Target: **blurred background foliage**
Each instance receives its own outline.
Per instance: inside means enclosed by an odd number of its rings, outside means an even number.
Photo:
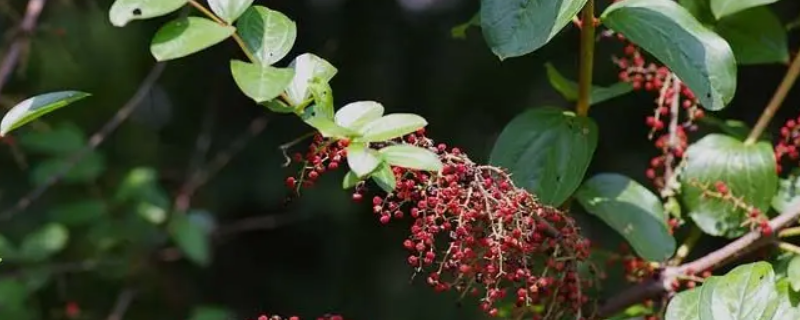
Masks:
[[[481,319],[473,300],[460,303],[455,295],[433,293],[421,278],[413,279],[402,245],[408,226],[400,222],[382,227],[367,205],[355,204],[340,186],[342,172],[325,175],[318,185],[288,203],[284,179],[297,168],[284,168],[280,146],[311,130],[294,117],[271,114],[242,95],[228,74],[228,57],[239,51],[231,42],[171,63],[134,115],[58,184],[24,211],[0,224],[0,319],[70,319],[68,304],[74,303],[81,309],[75,319],[106,319],[121,298],[133,298],[124,319],[226,319],[246,319],[265,312],[310,317],[334,311],[352,319]],[[578,31],[570,25],[551,44],[533,54],[500,62],[487,48],[478,28],[468,28],[465,39],[452,38],[451,28],[471,19],[480,4],[474,0],[270,0],[255,2],[283,12],[298,23],[298,41],[291,56],[312,51],[340,68],[332,83],[338,105],[359,100],[378,100],[392,112],[415,112],[429,119],[429,136],[467,151],[475,161],[485,161],[499,132],[510,119],[527,108],[545,106],[571,107],[548,83],[544,65],[548,62],[572,79],[577,71]],[[134,23],[125,28],[113,28],[106,17],[111,0],[49,0],[24,60],[0,95],[0,102],[5,109],[28,96],[54,90],[72,89],[94,93],[92,98],[56,113],[15,135],[15,143],[0,146],[0,205],[6,209],[49,176],[128,100],[154,63],[148,49],[151,34],[170,17]],[[621,172],[643,182],[648,159],[657,152],[648,139],[644,118],[653,112],[652,95],[635,93],[596,105],[590,112],[600,126],[600,142],[588,176],[595,172]],[[267,127],[192,197],[190,221],[162,223],[182,183],[243,133],[251,121],[266,116]],[[758,65],[739,67],[739,87],[733,104],[717,117],[753,123],[784,73],[784,65]],[[611,57],[622,49],[616,41],[600,40],[596,63],[596,84],[609,85],[617,81]],[[7,47],[27,0],[0,0],[0,27]],[[183,260],[166,234],[182,234],[191,247],[212,228],[216,230],[208,257],[201,244]],[[621,242],[614,232],[576,211],[592,239],[613,248]],[[784,13],[800,12],[800,3],[785,0],[774,7],[786,24],[797,18]],[[778,120],[797,115],[800,96],[796,90],[787,100]],[[197,137],[209,139],[208,151],[197,150]]]

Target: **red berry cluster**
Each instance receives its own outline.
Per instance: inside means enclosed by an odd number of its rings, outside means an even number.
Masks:
[[[781,129],[780,134],[781,139],[775,147],[774,151],[777,164],[777,169],[779,173],[782,171],[782,164],[783,160],[789,160],[795,162],[800,158],[800,151],[797,149],[800,148],[800,116],[796,119],[789,119]]]
[[[746,218],[742,225],[748,227],[752,230],[760,230],[763,236],[769,236],[774,232],[769,224],[769,218],[759,209],[746,202],[742,197],[738,197],[733,194],[726,183],[722,181],[715,181],[712,186],[695,181],[690,181],[689,184],[702,190],[702,196],[718,199],[732,204],[734,208],[746,213]]]
[[[267,315],[262,315],[257,318],[257,320],[300,320],[300,317],[297,316],[283,317],[276,315],[271,316]],[[317,317],[316,320],[341,320],[345,319],[342,316],[338,315],[323,315],[325,316]]]
[[[322,173],[338,169],[346,156],[345,148],[349,145],[349,140],[333,140],[325,139],[318,133],[313,136],[313,141],[305,154],[296,153],[291,157],[291,162],[303,163],[303,167],[300,171],[297,177],[289,177],[285,180],[287,187],[298,193],[302,187],[312,187]]]

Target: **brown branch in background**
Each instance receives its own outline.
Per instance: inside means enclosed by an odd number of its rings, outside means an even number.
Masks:
[[[800,55],[796,55],[782,81],[768,104],[765,108],[757,122],[746,139],[745,144],[751,144],[755,143],[766,129],[770,121],[780,107],[800,74]]]
[[[767,237],[763,235],[761,230],[752,231],[719,249],[691,262],[678,266],[665,268],[660,273],[657,279],[650,280],[625,290],[609,299],[598,311],[598,317],[603,318],[612,316],[628,307],[668,292],[672,290],[671,286],[674,281],[683,276],[712,270],[725,265],[740,257],[769,244],[775,243],[775,234],[784,228],[796,222],[800,217],[800,205],[796,205],[782,214],[769,221],[769,225],[773,231],[772,235]]]
[[[122,320],[129,307],[136,295],[136,290],[129,288],[125,288],[119,295],[117,299],[114,307],[110,315],[105,320]]]
[[[0,63],[0,92],[2,92],[5,85],[18,64],[23,50],[30,44],[30,37],[36,28],[37,22],[47,0],[29,0],[24,17],[19,27],[19,34],[16,39],[12,42],[3,59]]]
[[[260,117],[253,120],[248,127],[248,129],[231,143],[228,148],[218,153],[205,167],[195,171],[180,188],[178,194],[175,199],[175,207],[178,212],[185,212],[190,206],[192,195],[212,177],[218,173],[233,157],[246,147],[249,142],[264,130],[268,121],[266,117]]]
[[[21,199],[11,208],[0,214],[0,220],[5,220],[9,219],[19,212],[24,210],[45,193],[51,187],[56,184],[78,163],[88,154],[102,143],[107,137],[111,133],[131,115],[136,108],[140,105],[142,100],[147,96],[155,83],[163,73],[166,63],[161,62],[156,64],[142,82],[136,92],[117,112],[103,127],[89,138],[88,144],[78,151],[72,154],[65,165],[57,173],[50,176],[44,183],[33,190]]]

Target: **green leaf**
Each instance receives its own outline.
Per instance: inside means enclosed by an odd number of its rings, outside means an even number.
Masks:
[[[732,238],[742,235],[747,229],[739,226],[747,216],[747,212],[735,208],[731,201],[725,201],[712,197],[703,195],[704,190],[715,191],[714,183],[721,181],[725,183],[733,196],[741,197],[744,202],[766,213],[772,199],[775,195],[778,182],[773,152],[770,144],[766,142],[747,145],[734,138],[719,134],[710,134],[690,146],[686,153],[686,166],[680,178],[683,186],[682,197],[692,219],[707,234]]]
[[[109,18],[113,26],[122,27],[134,20],[140,20],[152,18],[165,15],[173,12],[179,9],[189,2],[186,0],[116,0],[111,7],[109,13]]]
[[[304,122],[318,130],[323,137],[348,138],[358,136],[358,133],[338,125],[323,112],[319,112],[320,107],[317,105],[313,105],[307,108],[301,117]]]
[[[775,287],[775,276],[770,264],[766,262],[757,262],[736,267],[720,279],[714,284],[713,293],[711,297],[711,304],[701,306],[701,308],[710,309],[713,319],[752,320],[770,320],[774,314],[778,296]],[[701,312],[701,320],[705,318]]]
[[[286,104],[282,100],[278,99],[274,99],[269,101],[260,103],[263,107],[264,106],[271,111],[279,113],[291,113],[295,111],[295,108]]]
[[[237,60],[232,60],[230,66],[233,77],[236,83],[245,95],[251,98],[257,103],[261,103],[269,101],[279,96],[287,87],[292,80],[294,74],[294,70],[289,68],[276,68],[271,66],[249,63]]]
[[[48,211],[48,217],[49,221],[61,224],[68,227],[73,227],[86,225],[97,221],[105,217],[108,212],[108,207],[104,201],[93,199],[80,200],[56,206]]]
[[[469,28],[473,26],[480,27],[481,23],[480,16],[480,11],[474,15],[472,17],[469,21],[456,26],[451,29],[451,37],[458,39],[466,39],[466,33]]]
[[[138,168],[131,169],[121,181],[114,196],[114,201],[121,203],[127,201],[149,199],[154,192],[153,190],[158,187],[157,181],[158,177],[158,173],[153,168],[147,167],[136,167]]]
[[[67,183],[84,183],[92,181],[96,179],[105,171],[106,167],[105,159],[101,153],[93,151],[82,158],[79,162],[75,163],[63,177],[63,181]],[[30,174],[30,178],[33,184],[37,185],[41,185],[47,182],[51,177],[56,176],[72,163],[68,158],[52,158],[41,162],[35,165]]]
[[[25,285],[21,280],[10,277],[6,277],[1,279],[0,280],[0,297],[2,297],[3,307],[2,309],[15,309],[23,306],[28,298],[28,291]]]
[[[343,189],[349,189],[356,186],[361,180],[351,169],[344,177],[342,185]]]
[[[172,239],[189,260],[200,266],[208,266],[211,261],[211,252],[209,236],[201,225],[196,223],[185,214],[174,214],[168,226],[169,233]]]
[[[384,108],[380,103],[373,101],[360,101],[347,104],[338,110],[334,117],[335,122],[340,126],[351,130],[358,131],[366,124],[382,117],[384,113]]]
[[[681,292],[671,299],[667,307],[665,318],[667,320],[700,320],[700,315],[698,309],[700,308],[699,301],[701,289],[699,288],[695,288]]]
[[[718,20],[722,18],[747,9],[771,4],[776,2],[779,0],[710,0],[710,6],[714,16]]]
[[[798,295],[790,289],[789,281],[783,279],[776,284],[776,289],[778,296],[776,309],[771,320],[793,320],[800,319],[800,306],[798,306]]]
[[[789,59],[789,51],[787,41],[788,35],[779,18],[767,7],[756,7],[726,17],[718,22],[715,28],[718,34],[727,40],[731,47],[738,63],[742,65],[769,63],[787,63]]]
[[[427,122],[424,118],[416,114],[400,113],[395,113],[384,116],[366,123],[360,130],[361,137],[358,141],[365,142],[380,142],[400,137],[414,132],[426,126]]]
[[[784,213],[800,204],[800,186],[800,169],[795,169],[785,178],[779,180],[779,185],[777,193],[771,202],[773,208],[779,213]]]
[[[736,61],[729,45],[723,38],[702,25],[685,9],[673,1],[651,0],[628,0],[614,3],[605,10],[601,17],[602,22],[610,28],[621,33],[627,38],[650,53],[672,70],[694,93],[705,108],[714,111],[722,109],[732,100],[736,90]]]
[[[588,212],[598,217],[624,237],[640,257],[650,261],[664,261],[674,254],[676,247],[675,239],[669,232],[662,203],[657,196],[635,181],[623,175],[606,173],[597,175],[588,180],[577,190],[575,197]]]
[[[421,170],[438,172],[442,169],[443,165],[440,159],[435,153],[423,148],[404,144],[385,147],[379,150],[379,152],[383,157],[387,163],[393,166],[401,167],[416,170]]]
[[[27,151],[35,152],[50,155],[69,155],[83,148],[87,141],[85,135],[75,124],[68,122],[63,122],[49,130],[44,131],[34,130],[28,131],[20,135],[18,140],[20,145]]]
[[[8,260],[12,260],[17,259],[18,255],[17,249],[15,248],[14,244],[1,234],[0,235],[0,263],[4,259]]]
[[[709,0],[678,0],[678,3],[685,8],[698,20],[705,25],[712,25],[716,23],[716,20],[711,12]]]
[[[236,25],[239,33],[249,51],[261,64],[270,65],[280,60],[287,55],[293,46],[296,39],[297,33],[296,24],[282,13],[262,6],[252,6],[240,17]]]
[[[747,124],[741,121],[728,119],[724,120],[719,119],[709,115],[706,115],[699,120],[704,124],[712,125],[718,128],[723,132],[731,136],[741,140],[745,140],[748,136],[751,130]]]
[[[484,37],[492,50],[500,59],[521,56],[539,49],[547,43],[577,15],[587,0],[561,0],[557,1],[547,0],[482,0],[480,8],[480,21]]]
[[[20,246],[20,255],[22,259],[32,262],[40,262],[61,251],[66,247],[69,237],[69,232],[67,228],[60,224],[54,223],[48,223],[37,230],[27,235],[23,240]]]
[[[575,82],[564,77],[550,62],[545,65],[550,84],[569,101],[577,101],[578,95],[578,84]],[[598,104],[603,102],[623,95],[630,92],[634,89],[630,83],[623,82],[619,82],[609,87],[592,86],[590,97],[590,105]]]
[[[293,78],[286,91],[288,102],[294,105],[298,105],[302,103],[312,95],[309,89],[310,82],[315,78],[324,83],[328,83],[336,74],[339,71],[327,61],[311,53],[305,53],[295,58],[289,67],[294,69],[295,73]]]
[[[195,308],[192,312],[189,320],[230,320],[234,318],[234,315],[229,311],[225,309],[215,307],[205,306],[201,306]]]
[[[223,41],[232,35],[237,30],[230,26],[221,25],[209,19],[197,17],[186,17],[177,19],[169,22],[160,28],[153,37],[150,48],[152,54],[157,61],[163,61],[175,59],[187,56],[198,52],[210,47]]]
[[[141,217],[152,224],[159,225],[166,221],[168,213],[166,206],[158,205],[148,201],[141,201],[135,208],[136,213]]]
[[[208,0],[209,7],[216,15],[225,21],[230,24],[239,18],[252,4],[254,0]]]
[[[709,305],[712,303],[714,292],[718,283],[724,278],[720,276],[711,276],[713,277],[706,278],[702,285],[700,289],[700,295],[698,303],[699,319],[714,319],[712,309]],[[684,320],[682,319],[675,319],[678,320]]]
[[[356,143],[352,143],[346,148],[348,165],[353,172],[356,173],[357,177],[362,178],[370,175],[378,167],[381,162],[381,159],[379,153],[373,149],[369,148],[362,144]]]
[[[4,136],[13,130],[18,128],[44,115],[82,99],[90,96],[90,94],[77,91],[62,91],[58,92],[53,92],[39,95],[27,99],[12,107],[4,116],[0,124],[0,136]]]
[[[493,148],[490,158],[490,163],[497,166],[507,168],[516,184],[536,195],[543,203],[553,206],[560,206],[580,185],[597,146],[598,130],[596,125],[590,118],[577,116],[557,108],[547,107],[529,110],[515,117],[503,130]]]
[[[334,106],[332,90],[328,83],[318,78],[315,78],[310,82],[309,89],[312,94],[316,106],[317,114],[318,115],[330,120],[334,120]]]
[[[790,261],[788,265],[787,276],[790,282],[791,288],[796,292],[800,291],[800,255],[795,255]]]
[[[396,187],[396,178],[389,164],[385,162],[382,162],[372,175],[372,178],[381,189],[388,193],[393,192]]]

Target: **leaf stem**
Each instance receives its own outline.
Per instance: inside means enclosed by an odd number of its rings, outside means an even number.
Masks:
[[[787,72],[779,86],[768,104],[765,108],[757,122],[745,141],[745,145],[749,145],[755,143],[767,127],[770,121],[782,104],[788,93],[793,86],[800,72],[800,54],[793,59],[793,60]]]
[[[212,12],[201,4],[194,0],[189,0],[189,4],[198,10],[206,16],[221,25],[228,26],[232,26],[217,16]],[[252,55],[252,53],[248,49],[242,38],[238,34],[238,30],[233,33],[232,37],[250,61],[255,63],[259,61]]]
[[[691,228],[690,233],[684,241],[682,245],[677,249],[675,257],[673,261],[674,264],[678,265],[687,257],[694,247],[702,235],[702,231],[696,225]]]
[[[781,238],[785,238],[797,236],[800,236],[800,227],[791,227],[793,228],[788,228],[779,232],[778,236]]]
[[[799,255],[800,255],[800,248],[796,245],[790,243],[784,242],[778,242],[778,247],[782,250],[786,252],[793,253]]]
[[[590,106],[590,96],[592,83],[595,40],[595,20],[594,13],[595,7],[594,0],[588,0],[581,13],[582,17],[581,37],[579,71],[579,80],[578,97],[576,111],[577,115],[582,116],[587,116]]]

